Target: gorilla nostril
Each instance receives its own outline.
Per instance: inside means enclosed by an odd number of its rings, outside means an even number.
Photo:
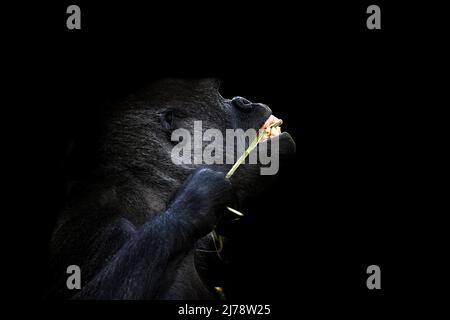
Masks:
[[[244,98],[242,98],[241,102],[245,105],[253,104],[250,102],[250,101]]]
[[[238,108],[244,111],[249,111],[253,109],[254,105],[252,102],[247,99],[237,96],[239,97],[234,97],[232,100],[233,105],[234,105]]]

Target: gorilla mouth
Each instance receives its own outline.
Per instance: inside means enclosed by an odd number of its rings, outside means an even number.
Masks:
[[[247,148],[238,159],[231,168],[226,175],[226,178],[230,178],[241,164],[243,163],[246,158],[257,146],[261,142],[266,141],[281,134],[281,129],[280,127],[283,122],[281,119],[279,119],[272,115],[269,116],[269,117],[258,131],[257,135]]]
[[[282,120],[272,115],[270,115],[270,116],[265,122],[260,129],[259,132],[263,134],[261,141],[265,141],[277,136],[281,135],[281,126],[283,122]]]

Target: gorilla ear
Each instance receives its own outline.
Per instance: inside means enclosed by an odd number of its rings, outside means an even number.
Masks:
[[[169,111],[171,110],[159,114],[160,121],[163,128],[165,132],[171,132],[173,128],[173,111]]]

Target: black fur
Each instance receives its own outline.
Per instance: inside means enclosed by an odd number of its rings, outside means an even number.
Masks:
[[[50,293],[50,297],[84,299],[213,299],[215,295],[205,284],[198,271],[199,259],[196,249],[200,245],[212,245],[207,236],[218,222],[227,205],[239,206],[240,201],[261,186],[258,166],[245,165],[230,181],[224,177],[230,165],[216,165],[209,167],[190,165],[174,165],[170,159],[170,153],[174,143],[170,141],[170,132],[178,127],[192,128],[194,120],[203,120],[203,130],[214,128],[224,131],[228,128],[259,129],[271,112],[267,106],[260,104],[244,105],[222,98],[218,92],[218,82],[214,80],[180,80],[166,79],[153,84],[110,109],[103,117],[104,121],[90,158],[93,164],[90,171],[74,181],[67,207],[61,215],[52,239],[52,267],[55,277]],[[82,289],[72,291],[65,287],[67,275],[64,270],[71,264],[80,265],[82,272]],[[293,152],[293,142],[289,135],[283,134],[280,138],[281,152]]]

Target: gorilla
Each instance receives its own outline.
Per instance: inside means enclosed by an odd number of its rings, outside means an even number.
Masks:
[[[170,135],[177,127],[192,130],[194,120],[202,120],[203,130],[214,128],[224,132],[227,128],[260,129],[273,112],[264,104],[251,102],[241,97],[226,99],[219,94],[219,82],[214,79],[161,79],[150,84],[104,111],[97,135],[92,137],[95,147],[90,157],[93,164],[83,177],[73,181],[66,206],[59,216],[52,236],[50,265],[54,278],[49,290],[49,298],[68,299],[214,299],[218,296],[208,285],[207,275],[202,271],[208,268],[208,252],[214,252],[214,243],[210,236],[228,206],[238,209],[245,198],[254,195],[271,184],[274,177],[260,175],[260,164],[243,164],[229,180],[225,176],[231,164],[198,165],[174,164],[171,160],[171,150],[175,147]],[[281,158],[295,152],[295,143],[288,133],[284,132],[264,142],[269,144],[278,139]],[[66,270],[69,265],[80,266],[82,283],[80,290],[69,290],[66,285],[67,275]]]

